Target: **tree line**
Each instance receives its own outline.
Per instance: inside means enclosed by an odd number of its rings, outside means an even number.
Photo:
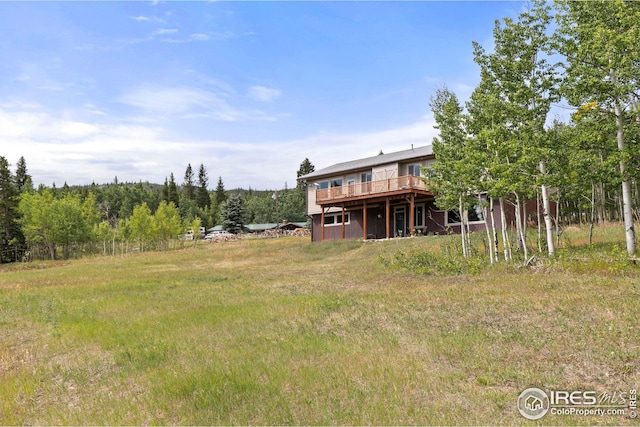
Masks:
[[[210,190],[207,169],[201,164],[196,175],[191,165],[187,165],[183,181],[178,185],[173,172],[166,178],[164,184],[153,184],[148,182],[120,183],[117,176],[111,184],[70,186],[65,182],[62,187],[40,185],[36,190],[27,169],[26,160],[21,156],[13,173],[6,157],[0,156],[0,263],[34,259],[63,259],[98,253],[115,255],[132,251],[165,250],[185,245],[185,241],[178,238],[188,230],[208,229],[216,225],[235,233],[245,231],[244,223],[272,223],[286,221],[306,222],[304,189],[299,187],[276,190],[259,190],[245,189],[225,190],[223,179],[219,176],[215,190]],[[297,175],[313,171],[313,165],[305,158]],[[196,231],[195,238],[201,237]]]
[[[513,257],[512,244],[506,228],[505,206],[510,204],[515,212],[516,248],[528,259],[527,219],[536,215],[539,228],[537,249],[553,256],[561,224],[576,222],[593,224],[607,220],[622,221],[625,228],[627,253],[632,256],[636,250],[635,221],[639,221],[640,134],[640,3],[620,0],[610,1],[555,1],[555,22],[550,5],[537,0],[515,20],[507,18],[495,22],[493,49],[488,50],[474,41],[474,59],[480,68],[480,82],[463,108],[454,92],[445,87],[438,89],[429,102],[440,132],[433,142],[433,150],[438,160],[426,173],[428,183],[438,195],[437,202],[442,209],[455,209],[462,213],[462,247],[465,257],[470,255],[467,211],[478,208],[483,209],[491,263]],[[550,117],[553,104],[566,101],[574,111],[568,124]],[[539,207],[533,212],[526,212],[526,200],[536,200]],[[493,215],[494,200],[501,208],[501,222]],[[557,202],[557,215],[552,215],[551,204]]]

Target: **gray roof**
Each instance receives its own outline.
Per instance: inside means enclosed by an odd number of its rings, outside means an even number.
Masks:
[[[397,152],[387,154],[383,154],[371,157],[346,162],[338,163],[333,165],[299,177],[298,180],[304,181],[310,179],[337,174],[349,171],[353,171],[401,161],[403,161],[430,156],[433,154],[431,145],[427,145]]]
[[[281,223],[281,224],[274,223],[254,224],[249,224],[245,226],[249,231],[262,231],[270,229],[274,229],[280,227],[285,227],[288,225],[293,225],[299,228],[304,228],[307,226],[306,222],[288,222],[285,224]]]
[[[278,224],[274,223],[266,223],[264,224],[250,224],[244,225],[248,230],[254,232],[259,231],[263,231],[269,229],[275,229]],[[300,228],[304,228],[308,226],[306,222],[289,222],[285,224],[280,224],[281,227],[292,224]],[[218,225],[208,229],[207,232],[222,231],[223,229],[222,225]]]

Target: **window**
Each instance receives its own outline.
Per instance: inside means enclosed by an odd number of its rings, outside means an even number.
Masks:
[[[476,206],[468,211],[468,218],[469,222],[484,222],[484,211],[482,206],[478,205],[476,205]]]
[[[317,188],[320,189],[327,189],[329,186],[329,181],[324,180],[326,181],[321,181],[317,183]]]
[[[423,227],[424,225],[424,205],[420,204],[415,206],[414,219],[414,227]]]
[[[420,164],[417,164],[413,165],[408,165],[408,175],[416,176],[420,176],[421,174],[421,166]]]
[[[371,172],[361,173],[361,182],[363,183],[372,181],[372,174]]]
[[[471,208],[467,212],[468,223],[481,223],[485,221],[483,207],[479,204]],[[459,212],[456,208],[456,210],[451,210],[447,212],[447,225],[451,225],[460,224],[461,222]]]
[[[331,187],[341,187],[343,182],[342,178],[335,178],[331,180]]]
[[[342,225],[342,213],[340,212],[338,213],[326,214],[324,218],[324,226]],[[350,224],[350,214],[347,212],[345,212],[345,225]]]

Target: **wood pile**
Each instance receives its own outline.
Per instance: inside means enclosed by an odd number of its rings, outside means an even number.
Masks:
[[[289,232],[289,235],[301,237],[307,237],[311,235],[310,229],[306,228],[299,228]]]
[[[251,234],[245,236],[252,238],[275,238],[281,236],[285,236],[308,237],[311,235],[310,230],[305,228],[298,228],[293,230],[284,230],[282,229],[278,230],[272,229],[266,230],[258,234]],[[238,241],[242,239],[245,235],[222,234],[218,234],[211,239],[206,241],[213,242],[227,242]]]
[[[278,233],[278,231],[274,229],[270,229],[262,232],[260,235],[265,238],[272,238],[277,237],[278,234],[282,235],[282,232]]]
[[[220,235],[215,235],[211,241],[212,242],[227,242],[238,241],[242,238],[241,237],[240,235],[228,234],[218,234]]]

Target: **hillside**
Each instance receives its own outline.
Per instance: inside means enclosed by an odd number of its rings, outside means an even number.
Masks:
[[[532,386],[565,390],[628,391],[640,384],[639,345],[640,290],[636,270],[607,263],[580,273],[576,253],[566,252],[567,259],[529,269],[503,265],[472,275],[421,275],[381,262],[399,251],[437,251],[450,237],[432,237],[375,242],[348,241],[312,244],[300,237],[207,244],[176,251],[6,266],[0,275],[0,424],[195,424],[254,425],[524,424],[515,404],[520,391]],[[626,416],[590,417],[547,415],[542,424],[637,425]],[[566,247],[584,238],[584,230],[567,233]]]

